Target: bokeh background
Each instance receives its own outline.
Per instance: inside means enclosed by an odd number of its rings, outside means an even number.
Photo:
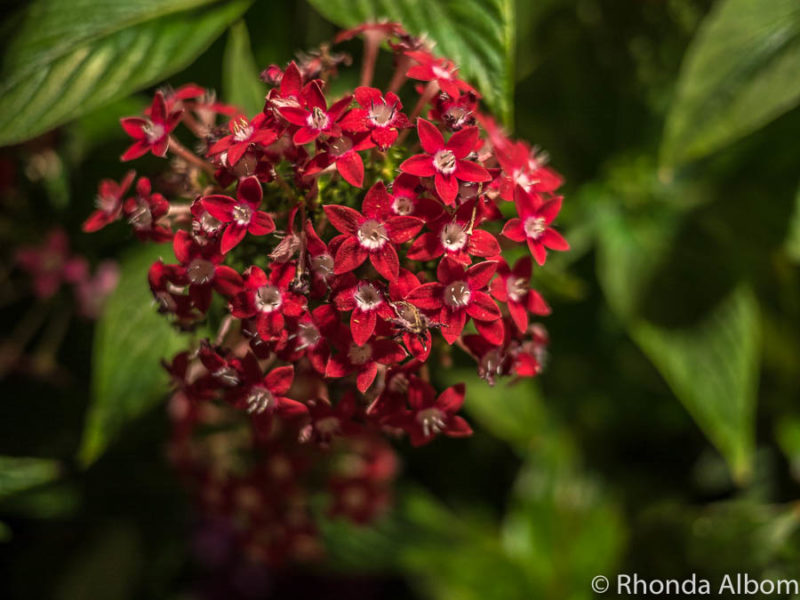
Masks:
[[[800,215],[798,211],[800,165],[800,5],[794,0],[361,0],[354,2],[75,0],[66,16],[56,0],[4,3],[0,88],[0,312],[0,598],[301,598],[592,599],[591,577],[635,572],[651,578],[718,577],[740,571],[759,578],[800,578]],[[325,521],[326,560],[276,571],[249,563],[244,557],[222,558],[225,536],[199,520],[163,456],[168,427],[158,360],[167,344],[158,317],[146,311],[150,299],[129,252],[136,241],[114,229],[90,236],[80,232],[102,177],[120,178],[127,168],[116,160],[128,143],[117,118],[140,111],[157,85],[193,82],[218,90],[224,100],[239,101],[249,75],[332,38],[337,29],[370,14],[400,16],[415,34],[426,30],[483,90],[515,135],[539,145],[566,179],[561,228],[574,248],[537,271],[535,283],[554,308],[546,323],[552,341],[547,369],[534,383],[490,388],[461,368],[436,370],[441,383],[468,381],[466,412],[477,433],[468,440],[443,440],[414,451],[400,443],[402,469],[393,509],[371,528]],[[35,299],[30,275],[17,260],[19,248],[39,243],[56,227],[67,233],[71,250],[97,269],[104,259],[120,261],[122,280],[98,320],[83,315],[75,290],[66,285],[50,300]],[[114,323],[128,319],[154,335],[142,349],[115,335]],[[86,50],[97,58],[78,69],[70,61]],[[360,44],[352,41],[341,48],[359,58]],[[139,170],[162,168],[155,158]],[[102,72],[103,59],[120,67]]]

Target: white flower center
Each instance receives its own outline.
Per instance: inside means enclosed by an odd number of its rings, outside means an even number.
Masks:
[[[334,261],[331,255],[326,253],[315,256],[311,258],[311,267],[313,271],[323,279],[325,279],[332,275],[334,270]]]
[[[325,129],[329,123],[329,119],[326,113],[318,107],[314,107],[307,118],[307,126],[313,129],[320,130]]]
[[[206,211],[202,215],[199,220],[199,223],[202,230],[209,233],[213,233],[217,231],[221,227],[222,223]]]
[[[370,250],[375,250],[384,246],[388,239],[384,225],[373,219],[371,219],[364,222],[359,228],[357,232],[357,238],[362,246]]]
[[[225,385],[231,387],[236,385],[240,382],[236,370],[228,366],[224,366],[219,369],[213,373],[213,376],[220,381]]]
[[[359,287],[354,296],[357,306],[363,311],[370,311],[375,309],[384,301],[380,293],[374,286],[367,284]]]
[[[246,124],[243,120],[240,124],[234,127],[233,139],[237,142],[244,142],[249,140],[254,133],[254,129],[251,124]]]
[[[524,231],[529,238],[538,239],[546,229],[545,219],[542,217],[529,217],[524,223]]]
[[[421,424],[425,437],[430,437],[442,432],[446,427],[444,412],[436,408],[432,407],[421,411],[416,416],[417,421]]]
[[[351,363],[355,365],[362,365],[369,361],[372,355],[372,347],[368,343],[362,346],[359,346],[354,343],[352,343],[348,351],[348,357]]]
[[[234,220],[238,225],[245,226],[249,224],[252,218],[253,210],[248,204],[237,204],[232,211]]]
[[[433,165],[438,171],[446,175],[452,174],[456,168],[456,158],[452,151],[445,149],[443,149],[436,152],[433,158]]]
[[[163,138],[165,134],[165,130],[162,124],[155,123],[148,121],[143,127],[142,129],[145,134],[148,143],[153,144]]]
[[[282,304],[282,296],[280,290],[276,287],[272,285],[266,285],[259,288],[258,289],[255,294],[255,305],[260,312],[271,313],[279,309]]]
[[[311,323],[301,323],[298,327],[298,331],[297,336],[300,343],[297,348],[299,350],[306,348],[312,348],[316,346],[321,339],[320,331]]]
[[[411,198],[400,196],[395,198],[392,204],[392,209],[395,214],[403,216],[407,216],[413,214],[415,207],[414,202]]]
[[[117,208],[118,204],[118,200],[114,196],[106,195],[97,195],[95,202],[95,206],[100,210],[106,213],[110,214],[115,212]]]
[[[433,74],[435,75],[437,79],[443,79],[448,80],[452,78],[452,73],[448,70],[438,65],[433,65],[432,70]]]
[[[445,225],[441,233],[441,242],[445,249],[449,251],[459,251],[467,244],[468,236],[462,226],[456,223],[450,223]]]
[[[149,230],[152,226],[153,220],[149,204],[139,198],[135,209],[128,218],[129,223],[137,230]]]
[[[206,284],[213,278],[215,271],[215,265],[206,259],[198,258],[191,261],[187,269],[187,275],[190,281],[194,284]]]
[[[508,297],[513,301],[518,302],[528,293],[528,283],[523,277],[508,277],[507,284],[507,289]]]
[[[375,126],[384,127],[388,125],[393,121],[395,114],[395,106],[390,106],[384,103],[379,103],[377,104],[372,104],[370,109],[368,118]]]
[[[444,292],[444,301],[445,305],[453,309],[461,308],[469,304],[471,297],[471,291],[466,281],[456,281],[446,286]]]
[[[270,391],[262,387],[258,386],[252,388],[252,389],[246,400],[247,410],[248,413],[262,413],[271,408],[274,403],[274,397]]]

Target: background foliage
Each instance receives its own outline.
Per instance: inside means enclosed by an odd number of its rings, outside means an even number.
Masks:
[[[331,38],[337,27],[384,15],[402,21],[414,33],[426,32],[484,93],[486,102],[520,136],[543,146],[568,183],[562,225],[574,251],[550,260],[535,282],[553,304],[551,364],[536,383],[490,389],[469,372],[444,371],[441,383],[468,381],[467,409],[477,434],[467,441],[443,440],[413,453],[402,447],[405,470],[395,509],[372,530],[326,521],[330,559],[309,572],[270,573],[254,596],[236,584],[223,597],[306,595],[415,598],[590,598],[593,575],[635,571],[650,577],[716,576],[734,571],[798,577],[798,480],[800,476],[800,154],[800,6],[795,0],[458,0],[313,0],[309,3],[194,0],[32,1],[5,15],[0,83],[0,140],[2,157],[16,163],[25,200],[4,199],[0,229],[4,247],[30,241],[58,222],[75,232],[91,208],[97,180],[126,170],[115,160],[126,144],[116,119],[139,110],[154,84],[194,82],[220,90],[224,100],[258,110],[265,89],[255,77],[261,67]],[[75,233],[73,243],[91,257],[119,256],[124,278],[98,325],[73,324],[58,359],[70,376],[66,385],[13,374],[0,383],[0,566],[3,598],[178,598],[195,586],[224,586],[227,577],[194,564],[187,539],[192,513],[164,463],[164,380],[156,362],[179,342],[150,310],[143,275],[152,256],[130,251],[131,241],[107,231],[91,238]],[[61,167],[34,179],[26,169],[48,147]],[[13,303],[3,308],[2,325],[9,332],[23,308]],[[362,49],[355,41],[344,48],[357,56]]]

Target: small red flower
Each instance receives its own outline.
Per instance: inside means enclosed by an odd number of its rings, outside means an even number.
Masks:
[[[187,231],[181,230],[174,235],[173,248],[176,257],[183,267],[183,273],[172,277],[172,284],[188,283],[190,297],[194,306],[203,312],[207,311],[210,305],[212,296],[212,289],[216,289],[219,293],[229,297],[236,293],[242,286],[242,278],[235,270],[228,266],[220,264],[225,257],[219,251],[218,243],[199,244]]]
[[[102,180],[99,185],[95,203],[97,208],[86,220],[82,227],[83,231],[89,233],[97,231],[119,218],[122,212],[123,198],[134,179],[136,173],[131,169],[119,184],[110,179]]]
[[[402,416],[388,419],[389,423],[401,427],[409,434],[411,443],[415,447],[424,445],[432,441],[437,435],[442,434],[451,437],[466,437],[472,435],[472,429],[464,419],[456,414],[462,407],[465,395],[465,384],[459,384],[444,390],[437,398],[435,390],[431,385],[414,376],[410,381],[408,393],[408,403],[411,410]]]
[[[241,384],[229,391],[226,397],[231,404],[252,414],[265,415],[277,415],[284,418],[292,418],[301,416],[307,413],[306,405],[286,397],[294,377],[294,366],[284,366],[275,368],[264,375],[256,357],[252,353],[248,353],[242,360]]]
[[[414,155],[403,162],[400,166],[401,171],[422,177],[434,177],[436,191],[447,205],[453,205],[458,194],[459,186],[458,181],[473,182],[483,182],[491,180],[489,172],[477,163],[464,160],[475,148],[479,138],[478,127],[466,127],[453,134],[446,144],[440,130],[431,123],[419,117],[417,123],[417,132],[425,154]]]
[[[68,237],[62,229],[53,229],[42,244],[38,246],[27,246],[18,249],[15,256],[17,264],[32,277],[34,292],[38,298],[45,299],[55,295],[64,280],[65,271],[70,254]]]
[[[169,111],[163,93],[157,90],[149,110],[148,118],[134,117],[121,118],[121,124],[123,128],[135,141],[121,157],[122,161],[132,160],[150,152],[157,156],[162,157],[166,155],[171,131],[175,129],[182,116],[182,110]]]
[[[436,58],[427,51],[407,51],[406,55],[419,63],[410,68],[406,75],[411,78],[422,81],[436,81],[440,89],[453,98],[459,97],[461,91],[477,93],[470,85],[458,78],[458,70],[454,63],[444,58]]]
[[[350,275],[343,288],[334,296],[334,302],[338,310],[342,312],[352,311],[350,322],[350,326],[354,341],[359,345],[365,344],[372,336],[375,330],[378,317],[384,320],[390,319],[395,315],[388,303],[382,290],[374,283],[361,281],[357,282],[354,276]]]
[[[358,131],[368,131],[373,142],[383,151],[389,148],[397,139],[399,129],[410,127],[409,119],[401,112],[402,104],[397,95],[392,92],[387,92],[385,99],[379,89],[368,87],[358,87],[353,94],[361,108],[352,110],[342,119],[341,125],[345,130]]]
[[[528,327],[528,313],[544,316],[550,314],[550,308],[541,295],[537,291],[530,288],[530,279],[532,272],[531,260],[528,256],[518,259],[512,270],[505,261],[499,263],[497,271],[498,277],[493,280],[490,287],[491,295],[499,301],[507,303],[510,315],[520,332],[526,331]]]
[[[375,268],[386,279],[391,280],[397,277],[399,266],[399,258],[394,244],[400,244],[408,241],[416,235],[424,223],[418,218],[405,216],[385,217],[380,207],[386,205],[388,193],[383,183],[379,181],[367,192],[362,205],[363,214],[351,208],[337,205],[327,205],[323,207],[330,223],[345,236],[338,246],[335,256],[335,274],[342,274],[352,271],[361,265],[368,257]]]
[[[231,303],[231,313],[238,318],[248,318],[255,317],[257,330],[262,339],[267,340],[282,335],[284,327],[284,316],[299,317],[305,310],[305,298],[290,291],[289,286],[294,278],[296,270],[293,263],[274,264],[268,278],[262,269],[256,266],[251,267],[244,273],[244,283],[242,291],[235,295]]]
[[[322,133],[334,137],[341,135],[341,128],[337,122],[352,101],[352,96],[347,96],[336,102],[328,110],[326,100],[317,81],[313,81],[304,88],[302,95],[307,108],[288,106],[278,108],[281,115],[292,124],[299,127],[293,137],[293,142],[297,145],[303,145],[317,139]]]
[[[208,155],[212,156],[224,154],[223,162],[232,168],[237,164],[252,145],[263,147],[268,146],[277,140],[278,134],[270,125],[266,114],[260,112],[249,123],[245,116],[240,116],[233,119],[228,123],[231,134],[220,139],[209,148]]]
[[[372,147],[374,144],[367,133],[359,134],[346,134],[330,139],[323,151],[316,154],[309,164],[305,171],[305,175],[312,175],[334,165],[343,179],[355,187],[359,188],[363,185],[364,173],[363,161],[358,152]]]
[[[140,240],[151,240],[158,243],[162,243],[170,241],[173,235],[171,228],[163,224],[162,219],[169,211],[170,204],[160,193],[152,193],[151,183],[148,178],[143,177],[138,180],[136,188],[136,196],[126,200],[123,206],[124,215],[133,228],[136,235]]]
[[[331,337],[331,342],[338,352],[330,357],[327,365],[325,377],[338,378],[344,377],[355,372],[358,391],[365,392],[373,382],[377,374],[379,365],[391,365],[402,361],[406,356],[405,350],[394,341],[386,339],[374,339],[362,345],[358,345],[352,338],[349,330],[343,326],[338,335]]]
[[[248,232],[253,235],[265,235],[275,231],[275,225],[271,217],[265,212],[258,210],[263,197],[263,191],[261,185],[254,175],[241,180],[237,188],[237,200],[223,195],[210,195],[202,198],[202,204],[209,214],[221,222],[226,224],[221,243],[221,250],[224,255],[239,244]]]
[[[438,282],[426,283],[411,291],[405,299],[423,310],[438,313],[438,320],[442,326],[442,335],[449,344],[454,343],[462,333],[468,316],[473,318],[478,329],[489,341],[499,344],[503,338],[503,329],[500,310],[485,289],[496,270],[498,264],[493,261],[484,261],[467,268],[446,256],[439,264],[437,271]]]
[[[526,241],[535,260],[540,266],[545,263],[547,253],[546,248],[563,251],[569,250],[569,244],[557,231],[550,226],[561,209],[562,197],[557,197],[551,200],[545,201],[539,194],[527,192],[518,185],[515,191],[515,204],[519,218],[513,218],[508,221],[501,232],[505,237],[517,242]]]
[[[463,204],[453,216],[445,214],[428,226],[431,231],[424,233],[416,239],[409,249],[407,255],[409,259],[420,261],[428,261],[445,255],[465,265],[472,264],[471,256],[488,257],[494,257],[500,254],[500,247],[493,234],[478,228],[481,219],[474,200]]]

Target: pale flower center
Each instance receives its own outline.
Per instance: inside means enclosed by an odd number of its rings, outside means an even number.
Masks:
[[[239,126],[236,126],[234,131],[233,138],[236,142],[244,142],[250,139],[254,132],[254,128],[248,124],[243,124]]]
[[[187,275],[190,281],[194,284],[207,284],[213,277],[215,270],[214,264],[207,260],[200,258],[198,258],[191,261],[187,269]]]
[[[235,222],[239,225],[245,226],[249,224],[252,218],[253,210],[249,205],[245,204],[237,204],[232,211],[233,217]]]
[[[457,251],[462,249],[467,243],[468,237],[463,227],[456,223],[450,223],[445,225],[441,233],[441,242],[445,249],[449,251]]]
[[[424,436],[427,437],[441,433],[446,427],[444,412],[436,408],[432,407],[431,408],[425,409],[419,412],[416,417],[417,421],[421,424]]]
[[[142,230],[149,230],[151,227],[153,222],[149,204],[139,198],[136,208],[128,218],[129,222],[135,229]]]
[[[266,285],[257,289],[255,296],[255,305],[260,312],[271,313],[279,309],[282,304],[282,298],[280,290],[276,287],[272,285]]]
[[[165,130],[162,124],[154,123],[149,121],[141,128],[145,134],[148,143],[153,144],[163,138],[165,134]]]
[[[372,355],[372,348],[370,344],[366,344],[362,346],[359,346],[354,343],[352,343],[348,351],[348,357],[351,363],[355,365],[362,365],[367,362],[368,362]]]
[[[451,127],[456,130],[460,129],[469,124],[472,113],[462,107],[457,106],[453,106],[446,111],[445,118]]]
[[[388,239],[384,225],[373,219],[364,222],[359,228],[357,232],[357,236],[359,241],[362,246],[370,250],[375,250],[384,246]]]
[[[339,137],[333,141],[330,145],[330,153],[337,157],[341,156],[350,151],[353,147],[352,141],[346,137]]]
[[[253,387],[246,400],[247,412],[250,413],[261,413],[271,408],[274,403],[274,397],[270,391],[262,387]]]
[[[510,277],[507,281],[507,290],[508,296],[512,301],[519,302],[526,294],[528,290],[528,283],[524,278],[518,277]]]
[[[448,80],[452,78],[452,73],[448,70],[438,65],[433,65],[432,70],[433,74],[435,75],[437,79],[443,79]]]
[[[326,113],[318,107],[314,107],[307,118],[307,124],[311,129],[321,130],[325,129],[329,123],[329,119]]]
[[[202,214],[199,220],[200,225],[203,231],[210,233],[217,231],[221,226],[221,222],[209,213],[207,211]]]
[[[357,305],[362,311],[368,311],[376,309],[383,301],[380,292],[371,285],[367,284],[359,287],[354,297]]]
[[[96,199],[95,204],[97,208],[106,213],[113,213],[116,211],[118,204],[118,200],[114,196],[104,195],[99,195]]]
[[[443,149],[436,152],[433,158],[433,165],[438,171],[446,175],[452,174],[456,168],[456,158],[452,151],[445,149]]]
[[[471,291],[468,284],[464,281],[456,281],[446,286],[444,292],[444,303],[451,308],[461,308],[469,304],[471,297]]]
[[[395,106],[389,106],[383,102],[378,104],[373,104],[369,112],[369,117],[368,117],[373,124],[379,127],[384,127],[391,123],[395,115]]]
[[[321,254],[313,257],[311,260],[311,267],[314,272],[322,278],[325,279],[333,274],[334,266],[334,260],[330,254]]]
[[[236,385],[240,382],[236,370],[228,366],[224,366],[219,369],[213,373],[213,376],[220,381],[225,385],[231,387]]]
[[[321,339],[320,333],[314,325],[309,323],[301,323],[298,327],[298,338],[300,342],[298,349],[311,348],[315,347]]]
[[[543,234],[546,229],[545,219],[542,217],[529,217],[524,224],[524,231],[529,238],[538,239]]]
[[[401,196],[394,199],[392,206],[393,212],[398,215],[405,216],[411,215],[414,211],[415,206],[413,200],[410,198]]]

